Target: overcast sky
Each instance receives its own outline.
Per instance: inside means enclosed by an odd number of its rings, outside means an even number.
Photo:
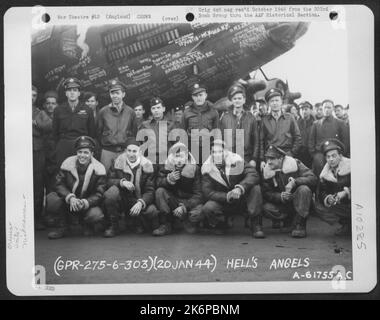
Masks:
[[[269,78],[277,77],[289,81],[290,92],[302,92],[302,97],[295,102],[307,100],[314,104],[328,98],[332,99],[335,104],[341,104],[345,106],[349,103],[348,98],[347,68],[348,64],[347,59],[347,44],[346,31],[341,29],[334,29],[329,22],[320,22],[311,24],[306,34],[298,40],[294,48],[274,60],[263,66],[263,70]]]

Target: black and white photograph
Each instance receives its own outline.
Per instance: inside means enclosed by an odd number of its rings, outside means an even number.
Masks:
[[[373,65],[373,21],[368,17],[364,33],[357,30],[355,16],[371,17],[368,8],[361,6],[230,6],[174,7],[85,7],[17,8],[11,14],[29,17],[29,32],[18,41],[28,41],[24,48],[25,76],[18,91],[15,79],[5,77],[6,97],[7,235],[7,264],[8,282],[17,294],[104,294],[322,292],[369,291],[376,283],[376,241],[374,87],[370,72]],[[28,29],[6,25],[5,41]],[[17,269],[32,266],[28,275],[21,276]],[[9,50],[5,57],[16,59],[17,50]],[[360,46],[351,41],[360,34]],[[22,101],[14,106],[18,95]]]

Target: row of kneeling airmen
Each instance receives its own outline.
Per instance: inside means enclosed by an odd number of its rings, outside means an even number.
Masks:
[[[104,237],[115,237],[120,231],[120,217],[124,216],[128,225],[132,226],[138,234],[150,230],[154,236],[163,236],[171,233],[175,223],[181,222],[188,233],[195,233],[201,228],[206,228],[215,234],[223,234],[231,227],[230,218],[240,213],[246,215],[246,224],[251,228],[253,238],[264,238],[262,216],[269,217],[273,222],[273,228],[282,228],[296,238],[306,238],[306,222],[311,209],[318,209],[337,218],[341,225],[336,235],[349,235],[351,215],[350,159],[343,157],[344,145],[337,139],[328,139],[323,145],[323,152],[327,161],[319,178],[299,160],[289,156],[278,147],[271,145],[265,150],[266,164],[261,174],[240,156],[227,150],[223,140],[212,141],[210,155],[200,167],[185,145],[179,142],[171,148],[165,164],[156,166],[141,154],[139,143],[131,137],[126,144],[125,151],[114,161],[108,173],[102,164],[93,157],[95,142],[91,137],[81,136],[75,142],[76,155],[67,158],[61,165],[53,192],[47,195],[47,216],[54,229],[47,234],[50,239],[60,239],[68,234],[70,224],[75,220],[82,224],[85,236],[94,234],[94,225],[98,223],[104,224]]]

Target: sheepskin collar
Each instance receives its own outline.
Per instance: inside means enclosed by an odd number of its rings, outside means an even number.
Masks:
[[[282,169],[277,171],[281,171],[282,173],[287,174],[293,173],[298,171],[298,165],[296,159],[293,158],[289,156],[285,156],[283,162]],[[263,176],[265,180],[271,179],[271,178],[275,177],[276,171],[276,170],[274,170],[270,169],[268,165],[265,165],[263,172]]]
[[[127,157],[126,153],[124,153],[119,156],[116,159],[114,164],[114,168],[120,170],[121,170],[126,173],[130,173],[132,171],[131,170],[127,162]],[[140,164],[143,172],[150,174],[154,172],[153,165],[148,159],[140,155]]]
[[[351,173],[351,168],[350,159],[348,158],[342,157],[342,159],[338,166],[337,171],[337,176],[343,176],[347,175]],[[327,162],[320,175],[320,178],[327,181],[333,182],[337,183],[337,178],[335,177],[331,168]]]
[[[62,163],[61,168],[62,170],[72,172],[70,173],[76,172],[77,174],[77,156],[72,156],[68,158]],[[106,171],[103,165],[99,161],[94,158],[93,157],[87,169],[87,173],[89,171],[93,171],[98,175],[105,175]]]
[[[226,150],[225,161],[226,175],[228,180],[230,176],[242,174],[244,170],[244,162],[243,158],[239,155],[231,152]],[[203,176],[207,174],[212,178],[224,186],[228,187],[227,182],[223,179],[219,170],[213,161],[212,156],[208,156],[210,157],[203,163],[201,171]]]
[[[190,178],[191,179],[195,177],[195,176],[197,165],[196,161],[192,154],[189,151],[188,162],[184,167],[181,172],[181,175],[186,178]],[[174,156],[171,152],[168,157],[165,163],[165,170],[170,171],[175,171]]]
[[[84,178],[82,189],[80,192],[81,198],[87,190],[93,173],[99,176],[106,175],[106,171],[104,166],[98,161],[94,158],[92,158],[90,163],[87,168]],[[77,156],[71,156],[64,161],[61,166],[61,170],[67,171],[71,173],[75,178],[75,182],[72,188],[72,193],[75,193],[77,188],[79,184],[79,177],[77,167]]]

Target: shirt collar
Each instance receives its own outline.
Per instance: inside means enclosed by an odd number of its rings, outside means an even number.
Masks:
[[[279,111],[279,115],[278,119],[279,119],[283,116],[283,112],[281,111]],[[274,119],[276,119],[273,114],[273,110],[270,114]]]
[[[79,103],[79,101],[78,101],[75,103],[71,103],[68,101],[67,103],[70,108],[74,110],[75,109],[78,107]]]
[[[120,113],[123,109],[124,105],[124,103],[121,104],[119,108],[118,108],[112,103],[111,102],[111,107],[114,111],[115,110]]]
[[[157,123],[161,121],[166,121],[165,114],[162,119],[157,121],[156,119],[152,118],[151,123]]]

